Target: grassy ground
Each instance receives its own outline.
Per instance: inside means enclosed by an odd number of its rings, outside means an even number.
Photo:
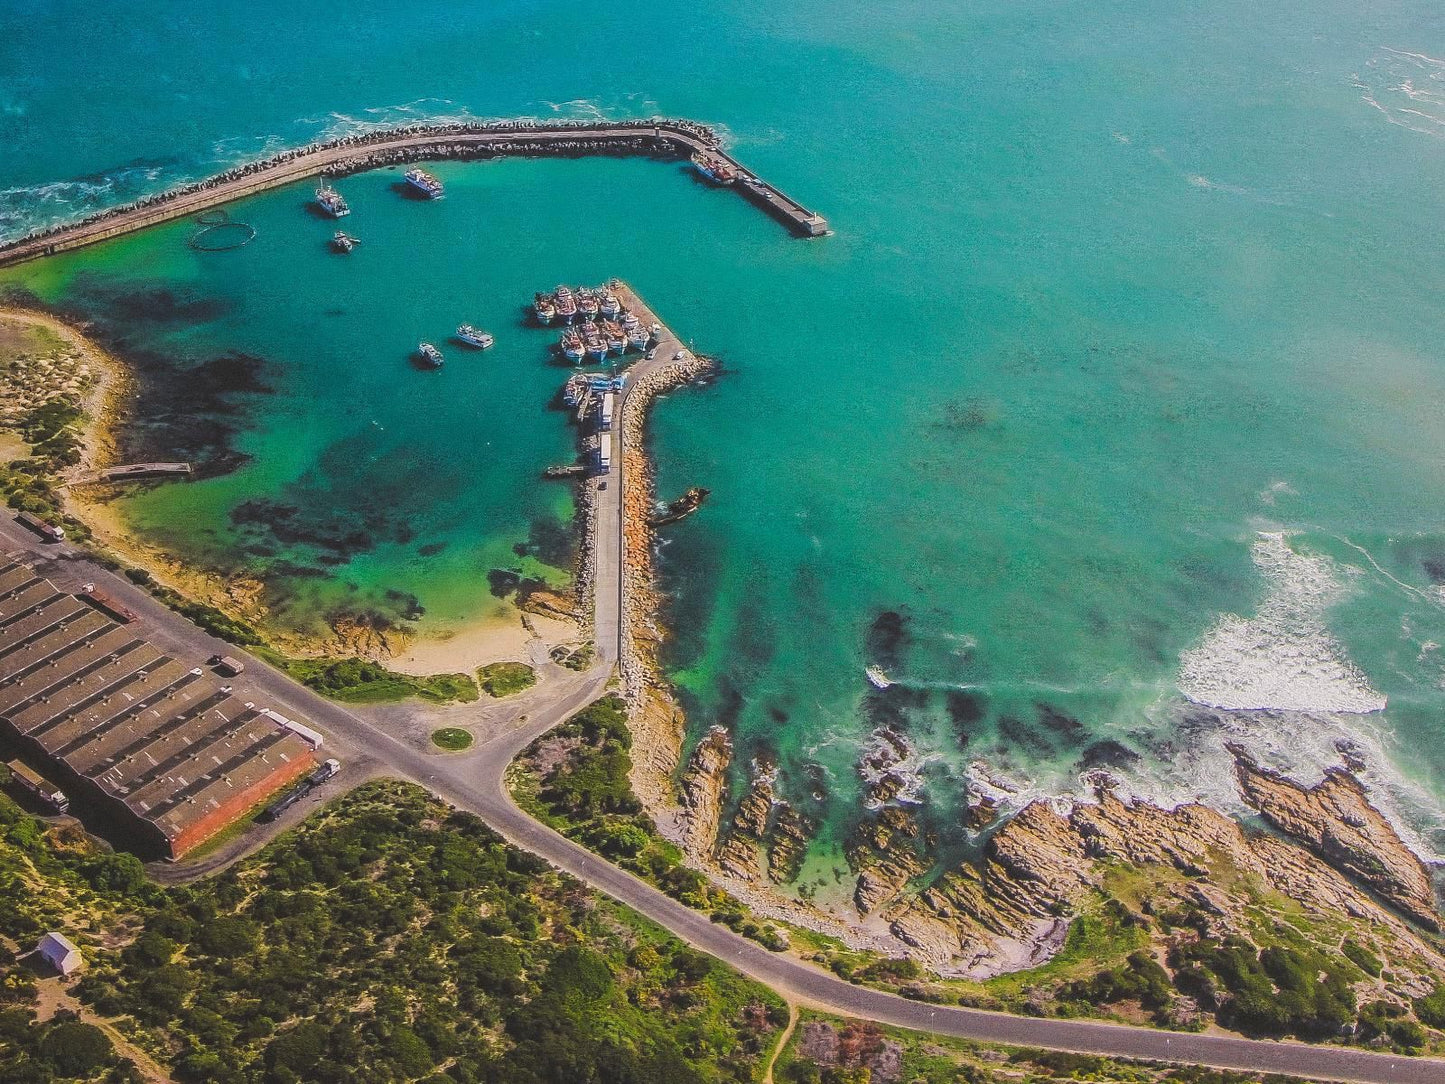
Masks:
[[[394,672],[373,661],[357,658],[338,659],[332,658],[296,659],[263,647],[257,653],[298,681],[327,697],[344,703],[371,704],[401,701],[413,697],[436,703],[477,701],[478,689],[471,677],[462,673],[417,677]]]
[[[452,751],[460,751],[469,748],[473,743],[473,737],[470,732],[459,728],[448,727],[435,730],[431,736],[432,743],[443,750]]]
[[[481,691],[492,697],[499,698],[515,694],[535,685],[537,679],[535,670],[529,664],[518,662],[497,662],[482,667],[476,672]]]

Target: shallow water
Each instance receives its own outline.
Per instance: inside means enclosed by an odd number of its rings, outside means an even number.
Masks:
[[[782,791],[824,815],[835,840],[860,811],[856,760],[874,725],[892,720],[912,739],[931,816],[957,837],[958,804],[997,781],[1026,796],[1077,788],[1084,767],[1110,765],[1140,794],[1231,802],[1223,737],[1310,777],[1353,742],[1387,805],[1436,850],[1442,797],[1445,560],[1439,223],[1445,166],[1445,26],[1421,0],[1378,12],[1343,3],[1075,6],[1050,3],[718,4],[587,10],[558,5],[364,4],[344,34],[324,12],[254,6],[241,16],[155,3],[120,27],[101,5],[1,5],[0,160],[0,230],[8,233],[322,135],[427,116],[680,114],[720,124],[745,162],[830,218],[835,236],[799,243],[740,200],[660,163],[599,161],[440,165],[448,198],[434,205],[399,199],[387,170],[345,180],[359,251],[333,258],[301,185],[235,206],[259,239],[236,253],[193,254],[184,223],[3,276],[97,319],[166,374],[238,350],[247,376],[274,390],[207,398],[250,461],[222,478],[153,490],[125,506],[138,528],[202,562],[269,572],[284,619],[303,628],[337,606],[374,605],[438,629],[495,606],[484,574],[499,565],[547,575],[567,497],[535,476],[570,452],[562,417],[543,409],[561,374],[543,362],[548,335],[518,327],[519,305],[551,284],[626,277],[674,327],[727,364],[722,380],[663,403],[653,430],[664,498],[696,483],[713,491],[703,512],[668,531],[661,557],[677,634],[668,657],[697,727],[727,721],[746,760],[765,746],[782,756]],[[466,320],[496,332],[498,348],[478,357],[451,348],[442,373],[410,371],[405,353]],[[242,523],[259,500],[290,507],[284,539]],[[879,693],[863,677],[871,664],[898,684]],[[185,443],[174,415],[154,440]]]

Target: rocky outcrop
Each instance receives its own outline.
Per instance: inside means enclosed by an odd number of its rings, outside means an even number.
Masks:
[[[698,744],[689,760],[680,788],[681,807],[678,815],[679,841],[686,852],[696,860],[710,861],[719,829],[727,791],[727,770],[732,758],[732,742],[726,729],[714,725]]]
[[[1439,959],[1433,949],[1340,870],[1323,864],[1305,848],[1270,835],[1249,836],[1234,820],[1199,804],[1187,804],[1168,811],[1147,803],[1125,801],[1104,789],[1093,803],[1059,804],[1037,800],[1024,808],[991,838],[982,860],[948,872],[914,898],[898,902],[887,914],[891,932],[938,971],[982,977],[1039,964],[1060,947],[1068,924],[1085,894],[1102,882],[1101,860],[1173,868],[1195,879],[1179,887],[1180,899],[1207,916],[1216,936],[1246,930],[1245,899],[1226,886],[1203,879],[1223,868],[1285,895],[1320,917],[1345,915],[1384,930],[1421,959]],[[1266,784],[1311,793],[1276,777]],[[1405,979],[1401,981],[1427,989],[1427,980]]]
[[[519,597],[518,606],[522,611],[563,620],[576,620],[579,616],[579,609],[576,598],[570,594],[564,594],[541,589],[534,589]]]
[[[757,772],[747,793],[737,807],[730,828],[721,839],[717,856],[718,865],[724,872],[747,881],[756,881],[762,877],[762,844],[768,833],[774,795],[772,773],[764,769]]]
[[[1330,768],[1322,781],[1309,789],[1257,765],[1241,748],[1232,745],[1241,795],[1274,827],[1299,841],[1344,874],[1365,885],[1405,915],[1434,932],[1441,929],[1429,868],[1406,846],[1388,820],[1368,800],[1363,785],[1348,770]]]
[[[909,883],[930,869],[933,862],[921,852],[922,840],[917,818],[911,810],[889,805],[859,824],[848,841],[845,854],[850,866],[858,876],[853,899],[861,915],[867,915],[897,898]]]
[[[769,878],[776,884],[792,883],[799,875],[808,846],[817,829],[816,821],[801,813],[788,802],[778,802],[778,810],[767,842],[768,868]]]
[[[866,1071],[866,1079],[877,1084],[893,1084],[901,1078],[904,1070],[903,1047],[898,1041],[885,1038],[876,1023],[852,1022],[838,1028],[824,1021],[808,1021],[801,1025],[797,1042],[797,1055],[822,1067]]]

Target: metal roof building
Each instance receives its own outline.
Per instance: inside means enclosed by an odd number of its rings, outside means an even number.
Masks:
[[[63,976],[69,976],[84,967],[84,959],[78,948],[63,934],[57,932],[48,932],[39,941],[36,950],[43,958]]]
[[[209,673],[173,658],[83,599],[61,591],[27,566],[0,560],[0,724],[143,830],[176,859],[279,789],[315,766],[312,745],[292,729],[277,724],[265,710],[247,706]]]

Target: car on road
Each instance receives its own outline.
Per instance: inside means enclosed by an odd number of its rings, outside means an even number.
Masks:
[[[673,356],[673,360],[681,360],[684,356],[684,351],[677,351]]]

